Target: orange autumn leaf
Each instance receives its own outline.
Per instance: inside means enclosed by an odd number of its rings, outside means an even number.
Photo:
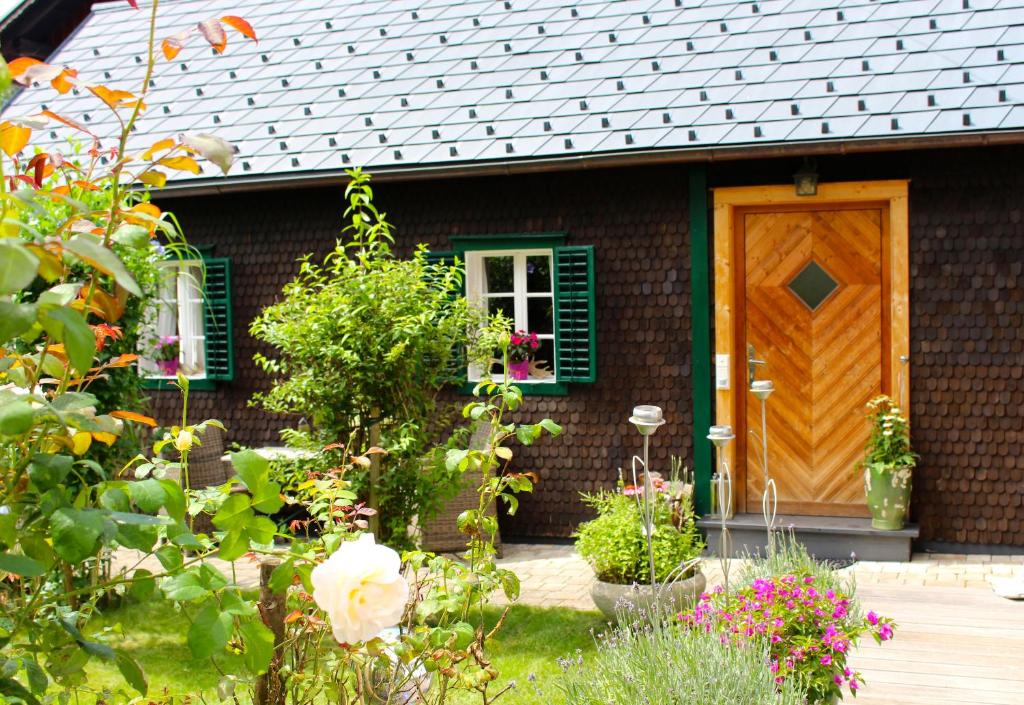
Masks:
[[[60,74],[51,81],[51,85],[61,94],[66,94],[75,84],[69,79],[77,77],[78,71],[74,69],[64,69]]]
[[[162,212],[159,207],[151,203],[140,203],[133,206],[129,211],[135,213],[145,214],[153,218],[159,218]]]
[[[128,91],[114,89],[110,89],[103,85],[90,85],[86,87],[95,95],[111,108],[116,109],[120,107],[129,107],[134,108],[137,103],[140,105],[141,109],[145,109],[145,104],[132,93]]]
[[[52,193],[60,195],[66,196],[70,195],[70,186],[66,185],[62,185],[56,187],[52,189]]]
[[[170,37],[163,39],[161,43],[161,50],[167,60],[173,60],[180,52],[183,48],[191,33],[191,30],[186,30]]]
[[[43,61],[28,57],[19,57],[8,63],[8,69],[12,79],[18,82],[31,67],[36,66],[43,65]]]
[[[166,184],[167,180],[167,175],[159,170],[151,170],[146,171],[139,175],[138,179],[143,183],[157,189],[163,188]]]
[[[49,110],[43,110],[40,114],[44,116],[80,131],[95,137],[93,133],[78,122]]]
[[[50,65],[29,57],[19,57],[7,65],[12,79],[23,85],[30,85],[35,82],[49,81],[54,88],[62,94],[66,94],[74,85],[72,79],[78,76],[77,70]]]
[[[120,355],[104,365],[105,367],[112,368],[120,368],[127,367],[138,360],[139,356],[137,354],[127,353]]]
[[[110,416],[118,419],[137,422],[153,427],[157,426],[156,420],[151,417],[140,414],[132,411],[117,410],[109,413]]]
[[[251,24],[243,18],[229,15],[221,17],[220,21],[236,30],[244,36],[258,43],[256,34]]]
[[[216,18],[207,20],[198,23],[198,29],[202,35],[217,53],[222,53],[226,47],[227,43],[227,36],[222,25]]]
[[[199,163],[193,158],[186,156],[176,156],[159,159],[157,163],[172,169],[190,172],[194,174],[198,174],[202,171]]]
[[[74,180],[72,183],[77,187],[89,191],[97,191],[101,189],[95,184],[91,182],[83,180]]]
[[[104,432],[94,432],[91,434],[95,440],[102,442],[109,446],[113,445],[117,440],[117,436],[113,434]]]
[[[0,148],[8,157],[12,157],[21,151],[28,143],[32,133],[30,128],[18,125],[11,122],[6,121],[0,124]]]
[[[165,138],[154,143],[142,154],[142,159],[147,160],[151,160],[156,152],[166,150],[172,148],[176,142],[170,138]]]

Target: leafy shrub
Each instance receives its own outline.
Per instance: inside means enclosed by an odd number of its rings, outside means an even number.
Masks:
[[[583,501],[597,511],[598,517],[580,525],[575,535],[577,551],[593,568],[599,581],[620,584],[651,584],[648,553],[643,520],[638,495],[627,496],[621,492],[603,492],[583,495]],[[683,497],[681,509],[674,508],[667,494],[655,491],[653,502],[653,544],[655,564],[655,582],[663,582],[683,564],[699,556],[704,547],[696,527],[691,503],[688,497]]]
[[[719,634],[728,643],[742,648],[752,641],[768,646],[771,670],[778,685],[794,680],[807,691],[809,703],[826,702],[835,697],[842,697],[842,686],[847,686],[854,695],[863,682],[861,675],[847,666],[848,653],[864,634],[871,634],[879,643],[893,637],[893,623],[870,612],[865,618],[856,618],[850,613],[851,597],[833,589],[817,586],[814,575],[788,575],[758,579],[733,595],[718,591],[713,594],[704,593],[692,612],[679,616],[682,624],[694,631]]]
[[[899,408],[891,398],[885,395],[880,395],[869,401],[867,405],[868,412],[867,417],[871,426],[871,435],[865,449],[865,457],[862,462],[864,467],[892,470],[900,468],[912,468],[916,466],[918,455],[911,450],[909,424]]]
[[[788,680],[777,685],[770,669],[766,645],[751,642],[742,648],[720,641],[718,635],[697,630],[679,630],[670,625],[631,625],[599,638],[597,655],[588,661],[580,657],[559,660],[565,674],[555,684],[565,695],[566,705],[776,705],[804,705],[804,695],[797,683]]]
[[[414,516],[427,510],[434,495],[445,492],[453,476],[422,471],[422,457],[433,441],[447,411],[437,400],[437,392],[461,365],[460,353],[470,342],[468,333],[484,323],[462,296],[462,273],[459,267],[430,263],[422,246],[408,259],[399,259],[391,252],[392,226],[374,205],[368,176],[354,169],[346,191],[348,224],[334,250],[320,263],[304,258],[298,276],[284,287],[282,300],[264,309],[249,327],[254,337],[269,344],[271,353],[255,355],[256,363],[275,380],[271,390],[255,395],[253,402],[274,413],[299,414],[311,420],[311,430],[291,433],[290,445],[318,450],[326,446],[349,447],[360,453],[377,444],[388,452],[380,457],[379,479],[369,475],[377,469],[357,467],[348,479],[370,505],[381,512],[381,540],[397,546],[407,543],[406,528]],[[338,466],[347,459],[336,456]]]

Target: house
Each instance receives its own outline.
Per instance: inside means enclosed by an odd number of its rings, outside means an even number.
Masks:
[[[269,417],[246,402],[271,382],[253,366],[248,323],[294,274],[298,256],[329,250],[339,230],[345,168],[361,165],[375,175],[377,201],[396,224],[402,248],[424,241],[438,257],[458,253],[467,264],[468,293],[540,333],[553,375],[528,380],[526,417],[549,415],[567,426],[563,439],[522,450],[517,461],[543,478],[516,516],[502,519],[505,535],[565,537],[585,515],[576,493],[612,484],[641,444],[627,420],[635,403],[661,405],[668,423],[652,438],[652,469],[667,471],[673,454],[696,470],[698,507],[708,510],[713,457],[705,435],[712,423],[731,423],[738,439],[727,448],[739,514],[760,514],[760,463],[750,432],[760,428],[760,406],[747,390],[752,377],[776,382],[768,407],[769,456],[783,514],[856,520],[867,515],[855,463],[866,439],[864,402],[884,391],[909,412],[920,463],[914,479],[913,513],[922,547],[1019,552],[1024,546],[1024,120],[1024,0],[707,0],[313,1],[291,4],[252,0],[243,11],[260,36],[258,45],[233,36],[223,58],[196,44],[158,67],[136,144],[184,131],[219,134],[239,147],[238,161],[229,176],[177,174],[157,198],[180,219],[191,242],[212,257],[207,306],[181,301],[179,312],[195,378],[191,412],[221,418],[239,443],[275,443],[286,420]],[[141,79],[145,14],[118,3],[98,7],[52,59],[130,86]],[[206,15],[243,13],[232,1],[167,1],[157,36],[168,36]],[[32,89],[17,97],[8,113],[62,110],[71,99]],[[155,391],[157,409],[170,420],[178,403],[171,392]],[[96,111],[91,128],[112,131],[111,120]]]

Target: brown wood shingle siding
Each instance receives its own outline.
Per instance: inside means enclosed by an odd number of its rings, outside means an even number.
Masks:
[[[524,418],[552,417],[567,427],[565,436],[519,452],[517,469],[538,471],[543,478],[533,497],[524,498],[519,515],[502,523],[505,536],[567,536],[586,515],[576,493],[610,485],[638,447],[636,432],[625,422],[635,402],[663,405],[668,423],[654,438],[651,457],[656,470],[668,471],[671,453],[692,462],[692,426],[687,175],[685,167],[663,167],[382,184],[376,189],[378,204],[397,226],[401,247],[420,241],[448,250],[450,235],[565,231],[570,244],[595,244],[597,273],[598,381],[593,385],[573,385],[566,397],[527,397]],[[818,163],[822,181],[911,178],[910,208],[912,381],[914,441],[923,458],[915,480],[914,513],[925,541],[1024,546],[1024,291],[1023,148],[1003,147],[986,149],[821,158]],[[194,417],[214,416],[228,424],[230,441],[255,444],[279,443],[277,429],[290,422],[247,407],[251,392],[268,387],[269,381],[250,361],[258,346],[247,334],[248,323],[294,274],[300,254],[328,251],[337,235],[344,206],[340,189],[322,188],[167,200],[164,205],[177,213],[192,243],[215,245],[214,255],[232,258],[237,377],[214,392],[193,392],[191,406]],[[786,183],[799,166],[798,159],[712,164],[709,173],[710,186]],[[169,392],[154,392],[159,416],[172,420],[176,401]]]

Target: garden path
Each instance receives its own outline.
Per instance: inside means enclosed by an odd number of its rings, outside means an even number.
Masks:
[[[857,699],[859,705],[1017,705],[1024,703],[1024,602],[1013,602],[994,596],[987,578],[1009,576],[1024,570],[1024,556],[915,554],[909,563],[860,562],[848,568],[855,575],[862,604],[897,621],[896,639],[881,646],[871,643],[861,644],[853,660],[868,682]],[[588,593],[593,574],[585,562],[568,545],[504,544],[501,564],[519,574],[522,586],[521,602],[533,605],[594,609]],[[233,566],[238,584],[255,586],[258,580],[258,564],[243,558]],[[157,562],[137,564],[138,553],[120,550],[114,557],[114,569],[135,566],[161,571]],[[703,566],[710,586],[720,582],[722,575],[717,560],[710,559]],[[228,576],[233,567],[216,559],[210,559]]]

